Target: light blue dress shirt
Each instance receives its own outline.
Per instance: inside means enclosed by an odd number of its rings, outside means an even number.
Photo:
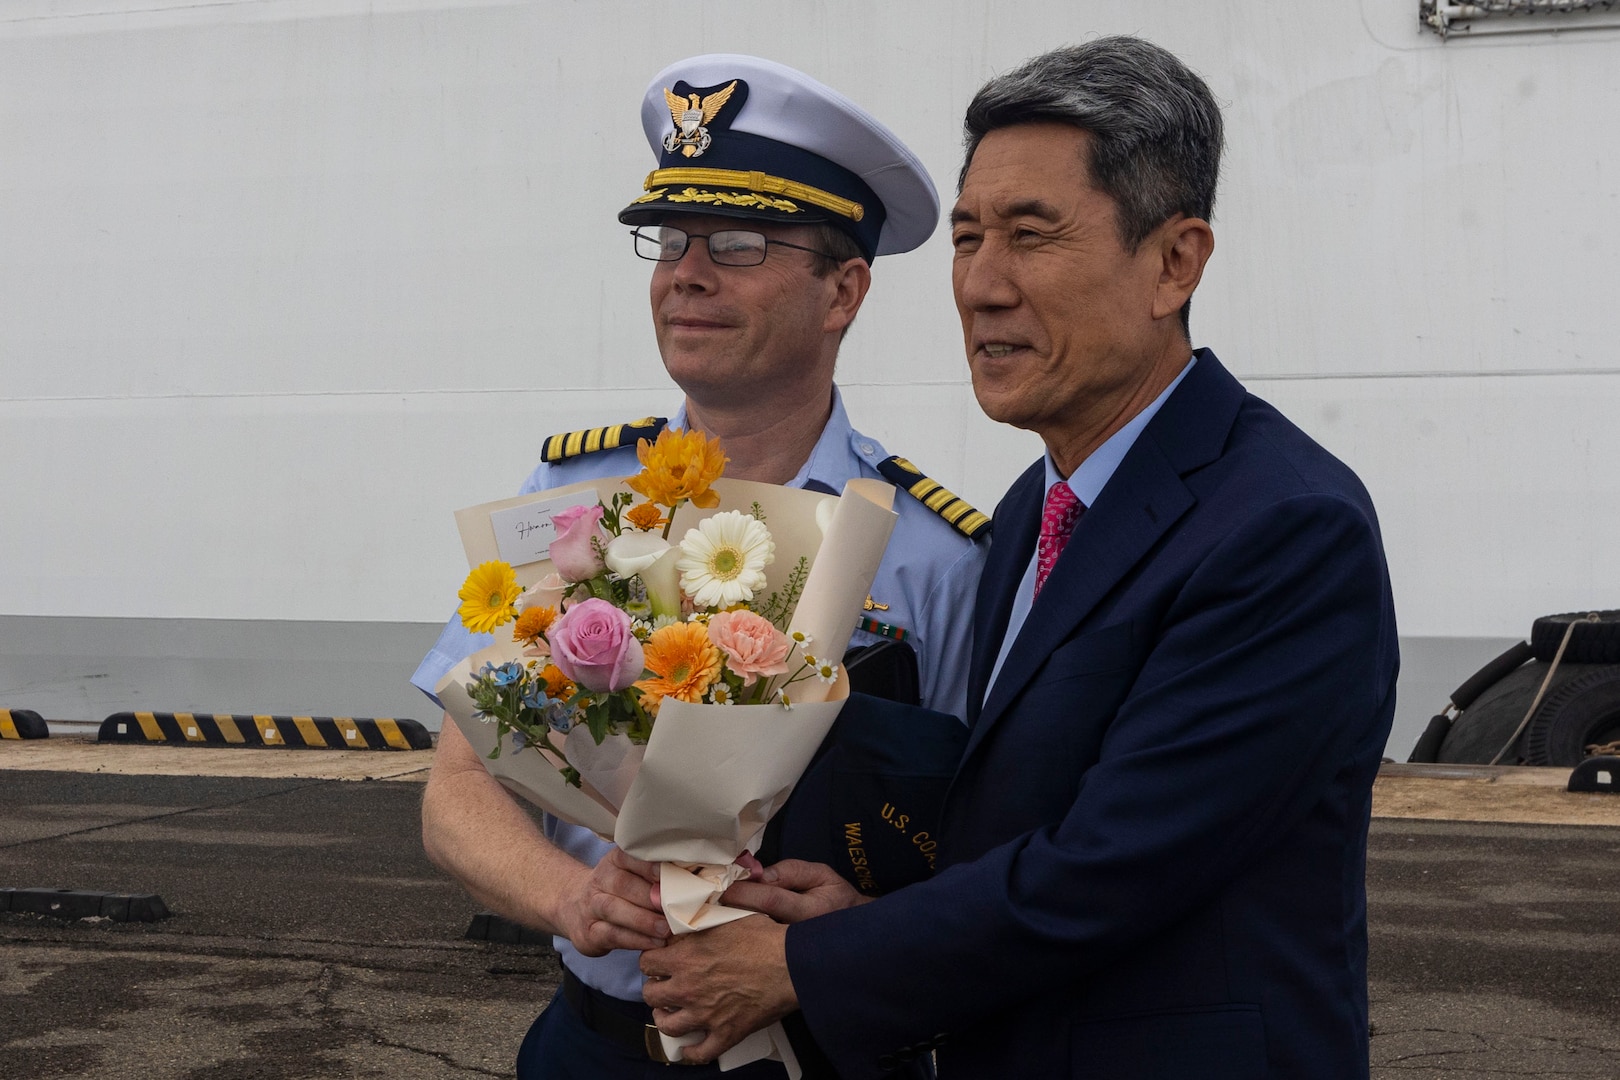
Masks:
[[[905,628],[918,657],[922,705],[961,717],[965,716],[972,607],[987,545],[971,541],[907,493],[898,492],[894,504],[898,519],[871,589],[873,600],[890,606],[877,614],[884,623]],[[846,480],[859,477],[882,479],[876,465],[890,456],[880,444],[852,429],[836,387],[831,415],[807,462],[787,486],[803,487],[813,482],[840,493]],[[642,979],[637,953],[619,950],[597,958],[583,957],[565,938],[553,939],[566,965],[586,984],[620,999],[640,1000]],[[640,470],[633,445],[552,463],[541,463],[521,486],[524,494],[591,479],[632,475]],[[472,635],[453,617],[410,681],[436,702],[433,687],[456,663],[494,641],[490,635]],[[611,847],[588,830],[545,816],[544,831],[555,845],[588,865],[595,865]],[[850,641],[851,647],[881,640],[878,636],[858,629]],[[671,428],[685,428],[685,404],[669,419]]]
[[[1056,483],[1066,483],[1084,506],[1092,506],[1141,432],[1196,363],[1194,356],[1170,384],[1142,411],[1094,451],[1066,479],[1059,474],[1049,452],[1044,456],[1046,479],[1045,490],[1048,494]],[[1038,543],[1018,587],[998,656],[986,689],[986,699],[1032,607],[1039,547]]]

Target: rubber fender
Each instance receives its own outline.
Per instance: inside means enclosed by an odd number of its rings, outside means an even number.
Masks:
[[[1530,644],[1537,660],[1548,661],[1553,659],[1571,622],[1576,624],[1564,656],[1564,663],[1620,664],[1620,610],[1596,611],[1597,621],[1588,621],[1586,611],[1545,616],[1533,622]]]
[[[1522,751],[1527,764],[1549,766],[1576,766],[1587,758],[1587,745],[1608,743],[1620,739],[1620,664],[1589,672],[1550,691],[1532,718],[1523,736]]]

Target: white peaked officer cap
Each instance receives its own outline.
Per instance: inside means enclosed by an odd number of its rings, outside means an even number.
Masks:
[[[656,223],[678,212],[793,224],[828,222],[851,235],[866,258],[912,250],[925,242],[939,222],[938,193],[920,161],[888,128],[845,96],[791,67],[752,56],[716,53],[678,61],[662,71],[650,82],[640,111],[645,132],[659,165],[646,179],[643,194],[618,215],[621,222],[633,225]]]

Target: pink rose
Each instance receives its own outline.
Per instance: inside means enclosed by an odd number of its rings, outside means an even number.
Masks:
[[[563,508],[551,516],[555,534],[549,554],[557,573],[566,581],[575,582],[585,581],[598,575],[604,570],[603,552],[609,538],[600,525],[604,510],[598,503],[593,505]]]
[[[554,572],[545,574],[521,594],[514,605],[520,613],[532,607],[550,607],[562,610],[564,597],[573,587]]]
[[[641,677],[644,671],[643,647],[632,632],[630,616],[606,601],[593,597],[573,605],[559,617],[548,633],[552,660],[567,678],[593,691],[616,691],[624,689]]]
[[[769,677],[785,673],[788,668],[786,660],[791,648],[791,640],[768,620],[752,611],[740,610],[716,613],[708,619],[708,631],[711,641],[726,654],[728,667],[743,678],[745,686],[752,686],[758,676]]]

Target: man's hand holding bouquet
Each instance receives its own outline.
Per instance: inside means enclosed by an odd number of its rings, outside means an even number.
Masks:
[[[498,642],[454,668],[437,687],[447,711],[500,783],[559,817],[590,828],[638,859],[660,863],[659,890],[666,918],[676,934],[699,930],[750,914],[718,903],[726,887],[748,875],[737,859],[753,850],[834,721],[849,690],[838,660],[857,620],[894,522],[891,487],[879,481],[851,481],[842,497],[721,478],[725,461],[718,443],[699,432],[666,431],[637,447],[643,472],[623,480],[573,486],[458,513],[473,570],[460,592],[462,621],[474,632],[494,632]],[[512,509],[538,506],[554,532],[545,557],[518,564],[494,558],[502,528],[536,529],[533,519],[513,525]],[[799,1073],[779,1024],[744,1041],[720,1059],[723,1068],[774,1056]]]

